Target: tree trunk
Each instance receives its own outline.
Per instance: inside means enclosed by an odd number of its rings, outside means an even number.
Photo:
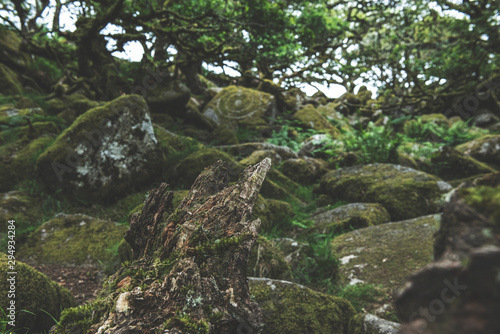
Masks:
[[[171,204],[173,196],[165,183],[150,194],[140,215],[134,215],[125,238],[133,249],[135,260],[130,264],[125,265],[109,279],[105,291],[89,308],[108,311],[93,311],[91,333],[259,333],[263,325],[261,310],[255,302],[250,301],[246,271],[248,258],[261,224],[260,220],[249,221],[253,206],[271,164],[270,159],[266,158],[260,163],[245,169],[236,185],[228,186],[229,179],[226,164],[220,160],[199,175],[189,193],[168,217],[163,213]],[[56,333],[69,333],[76,325],[76,320],[70,321],[63,316]],[[71,318],[82,320],[81,316]]]

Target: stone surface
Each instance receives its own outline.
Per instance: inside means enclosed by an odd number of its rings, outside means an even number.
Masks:
[[[400,324],[383,319],[380,318],[375,315],[371,314],[358,314],[352,318],[349,324],[348,334],[399,334]]]
[[[113,247],[118,248],[119,243],[123,240],[127,227],[123,225],[119,225],[113,222],[102,220],[79,214],[68,215],[66,214],[58,214],[52,219],[46,222],[36,229],[18,249],[18,257],[41,264],[87,265],[98,265],[101,263],[111,263],[117,260],[112,251]]]
[[[390,214],[392,221],[396,221],[413,218],[439,212],[442,204],[441,199],[442,195],[451,190],[451,186],[437,177],[432,175],[399,165],[383,164],[371,164],[367,165],[361,165],[330,171],[322,177],[319,189],[319,193],[328,195],[335,201],[374,203],[382,204]]]
[[[110,201],[120,196],[125,192],[138,187],[160,175],[163,156],[156,139],[147,106],[142,97],[135,95],[127,95],[116,99],[102,106],[90,110],[82,115],[56,139],[54,143],[39,157],[36,163],[37,174],[39,178],[50,190],[55,191],[61,189],[70,196],[92,202],[105,200]]]
[[[482,162],[489,163],[500,167],[500,135],[487,135],[457,146],[457,150]]]
[[[207,105],[204,109],[203,114],[219,125],[226,124],[235,129],[242,127],[252,130],[262,130],[267,128],[269,124],[265,117],[272,117],[275,110],[275,98],[270,94],[259,91],[238,86],[228,86],[215,96]]]
[[[307,157],[297,159],[290,159],[286,160],[281,164],[280,168],[284,175],[288,177],[298,183],[304,185],[310,185],[316,182],[322,176],[327,172],[327,163],[320,159],[315,159]]]
[[[385,208],[381,204],[365,203],[350,203],[331,210],[321,211],[314,214],[310,219],[314,221],[314,225],[311,227],[312,233],[327,234],[333,233],[338,234],[361,228],[378,225],[390,222],[390,216]]]
[[[6,254],[0,253],[0,298],[0,308],[7,314],[9,314],[10,301],[15,301],[15,333],[38,333],[47,331],[55,324],[53,318],[58,319],[61,313],[61,310],[76,305],[76,301],[69,291],[28,265],[15,259],[15,275],[8,273],[14,271],[9,267],[12,263]],[[11,289],[10,282],[14,282],[15,297],[9,298],[8,293]],[[2,326],[6,326],[9,330],[13,328],[2,322]],[[14,276],[14,281],[8,281],[12,276]],[[2,319],[5,319],[2,314]]]
[[[376,226],[367,227],[343,234],[333,239],[331,244],[333,253],[339,261],[339,278],[341,282],[350,284],[367,283],[392,287],[433,260],[433,235],[439,228],[440,215],[427,216],[399,222],[388,223]]]
[[[286,281],[274,280],[263,278],[255,278],[249,277],[250,293],[262,309],[264,316],[264,323],[263,334],[297,334],[308,333],[341,334],[346,333],[349,321],[356,311],[347,300],[317,292],[301,285]]]

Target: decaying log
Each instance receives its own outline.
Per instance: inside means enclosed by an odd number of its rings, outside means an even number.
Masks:
[[[133,218],[126,239],[132,246],[136,260],[122,268],[109,278],[106,293],[96,303],[106,304],[105,311],[100,314],[93,313],[94,319],[99,319],[90,327],[90,332],[97,333],[259,333],[263,325],[261,311],[257,304],[250,300],[246,271],[248,258],[261,224],[260,219],[249,221],[253,206],[272,161],[267,157],[262,162],[246,168],[235,185],[228,186],[229,177],[225,163],[220,161],[203,171],[194,183],[189,193],[169,217],[163,217],[166,208],[172,203],[172,193],[166,191],[167,186],[163,184],[149,195],[142,213]],[[72,327],[62,321],[58,329]]]

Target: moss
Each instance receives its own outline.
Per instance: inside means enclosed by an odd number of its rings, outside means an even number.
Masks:
[[[450,186],[442,181],[437,177],[402,166],[386,164],[371,164],[362,166],[356,166],[328,172],[321,179],[320,192],[330,195],[334,201],[377,203],[382,204],[388,211],[393,221],[395,221],[417,217],[438,212],[440,208],[440,197],[445,192],[451,190]]]
[[[204,109],[203,114],[208,117],[218,125],[225,124],[234,129],[241,127],[257,131],[262,130],[268,126],[268,122],[265,117],[271,117],[275,102],[275,98],[270,94],[238,86],[227,86],[211,100]]]
[[[452,147],[442,147],[431,159],[431,168],[435,171],[434,173],[446,180],[452,180],[465,178],[476,175],[496,172],[496,170],[473,158],[465,155]]]
[[[38,159],[36,163],[37,174],[40,180],[49,190],[55,191],[62,190],[64,194],[74,198],[78,197],[90,202],[103,201],[111,202],[122,196],[124,192],[137,188],[145,183],[149,182],[161,173],[162,156],[153,134],[149,132],[149,118],[146,104],[140,96],[132,95],[127,95],[118,98],[101,106],[89,110],[77,118]],[[103,137],[111,140],[101,141]],[[148,169],[148,173],[143,172],[144,168]],[[59,167],[55,167],[56,162]]]
[[[240,165],[228,154],[213,148],[209,148],[201,150],[192,153],[182,160],[180,162],[175,168],[174,174],[167,180],[176,185],[182,186],[186,188],[192,185],[196,178],[203,169],[211,165],[217,161],[222,160],[228,163],[228,170],[231,180],[236,180],[238,176],[243,170],[243,166]]]
[[[263,330],[263,334],[271,333],[276,334],[322,333],[335,334],[342,334],[346,332],[349,320],[355,314],[355,310],[347,300],[313,291],[305,287],[288,282],[283,281],[263,280],[251,280],[249,283],[251,298],[257,302],[263,311],[265,326]]]
[[[482,162],[488,163],[492,164],[497,167],[500,167],[500,154],[499,150],[500,146],[500,135],[486,135],[481,137],[463,144],[456,146],[457,150]]]
[[[109,263],[115,260],[115,254],[105,250],[121,241],[127,228],[126,226],[116,224],[111,222],[95,219],[91,217],[83,215],[72,215],[58,214],[52,219],[48,221],[38,228],[35,232],[31,234],[26,243],[19,248],[18,253],[20,257],[33,259],[39,263],[75,264],[79,265],[88,263],[97,264],[100,262]]]
[[[362,283],[371,284],[387,290],[382,302],[389,305],[393,303],[391,291],[404,279],[433,260],[433,234],[439,229],[440,221],[440,215],[431,215],[409,220],[384,224],[360,229],[335,237],[331,242],[332,253],[339,261],[338,282],[343,285]]]
[[[284,255],[280,249],[275,246],[272,242],[261,236],[258,236],[251,252],[248,262],[248,266],[247,275],[255,277],[264,277],[268,278],[290,280],[292,279],[292,275],[290,267],[284,259]]]
[[[8,220],[12,219],[16,220],[16,232],[19,237],[23,232],[32,228],[42,219],[43,215],[41,206],[38,202],[38,199],[31,196],[26,191],[11,191],[0,196],[0,233],[6,232],[7,224]]]
[[[198,321],[194,320],[190,315],[185,313],[180,314],[175,316],[167,320],[164,325],[164,329],[170,329],[175,328],[183,331],[183,333],[190,334],[209,334],[209,326],[206,322],[202,320]]]
[[[0,180],[0,191],[6,191],[11,190],[19,183],[24,180],[34,178],[35,174],[35,169],[34,164],[39,155],[55,140],[50,136],[42,136],[26,144],[27,140],[20,139],[16,142],[9,145],[3,146],[0,149],[0,153],[4,158],[0,163],[0,169],[1,173]]]
[[[93,324],[97,324],[103,316],[109,313],[112,308],[113,304],[112,300],[99,298],[91,303],[67,309],[62,312],[61,318],[54,331],[50,333],[56,334],[71,333],[78,329],[83,333],[87,333]]]
[[[16,322],[17,328],[28,328],[32,331],[37,332],[48,330],[54,325],[54,321],[48,314],[58,320],[62,309],[68,308],[76,305],[74,298],[68,290],[60,286],[45,275],[37,271],[31,267],[19,261],[15,260],[15,269],[16,275],[10,275],[7,273],[14,270],[9,269],[8,256],[4,254],[0,254],[0,289],[3,293],[0,296],[0,308],[7,312],[7,307],[9,304],[9,300],[15,300],[16,313]],[[15,299],[8,298],[8,293],[10,289],[10,283],[6,280],[12,276],[15,276]],[[34,313],[34,316],[26,312],[20,312],[24,310]]]
[[[229,248],[235,247],[240,244],[244,241],[253,237],[250,235],[243,234],[236,237],[227,237],[219,239],[214,240],[210,240],[201,244],[196,246],[194,250],[196,254],[206,256],[211,256],[225,251]]]
[[[314,234],[329,234],[338,235],[356,229],[388,223],[390,220],[390,216],[386,209],[381,204],[365,203],[352,203],[350,204],[344,205],[332,210],[322,212],[310,218],[315,221],[314,226],[310,229],[309,233]]]
[[[7,95],[20,94],[22,91],[22,86],[20,82],[17,74],[11,69],[4,64],[0,64],[0,93]]]
[[[482,186],[466,188],[459,189],[460,194],[468,204],[483,215],[487,217],[494,223],[493,230],[494,234],[500,234],[500,187]]]
[[[217,127],[213,132],[213,136],[214,138],[213,143],[217,145],[235,145],[239,144],[239,141],[235,131],[227,125],[223,124],[223,125]]]
[[[294,216],[294,210],[291,204],[283,201],[271,199],[266,199],[259,195],[255,203],[253,208],[252,217],[261,219],[261,232],[269,232],[275,228],[286,225],[286,222]]]
[[[334,126],[330,124],[326,118],[322,115],[311,105],[307,105],[307,106],[296,112],[292,117],[299,122],[303,127],[321,132],[330,134],[334,138],[338,137],[340,133]]]

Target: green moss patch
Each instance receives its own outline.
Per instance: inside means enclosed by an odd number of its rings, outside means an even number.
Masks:
[[[328,195],[335,201],[378,203],[383,205],[389,213],[393,221],[403,220],[439,212],[441,204],[441,195],[452,189],[450,185],[442,181],[438,177],[403,166],[387,164],[372,164],[357,166],[330,171],[321,178],[320,192]]]
[[[0,253],[0,292],[0,308],[6,312],[10,312],[6,309],[10,304],[10,300],[15,300],[16,318],[16,329],[27,328],[36,333],[48,331],[55,323],[52,317],[58,320],[62,309],[75,306],[76,302],[70,292],[66,289],[60,286],[45,275],[37,271],[31,267],[19,261],[15,260],[15,269],[16,275],[10,275],[9,260],[7,255]],[[15,297],[9,298],[10,284],[8,280],[11,276],[15,276]],[[29,311],[24,313],[22,310]]]
[[[250,295],[259,305],[263,312],[265,325],[262,333],[266,334],[270,333],[275,334],[296,334],[309,333],[342,334],[346,332],[349,320],[355,314],[355,310],[347,300],[317,292],[303,286],[295,284],[290,282],[266,279],[257,279],[253,278],[249,280]]]
[[[96,219],[83,215],[74,215],[58,214],[52,219],[40,226],[35,232],[31,234],[26,243],[19,248],[18,253],[19,257],[46,264],[72,264],[76,265],[91,264],[96,265],[100,263],[109,263],[114,261],[116,256],[112,250],[114,245],[118,245],[123,238],[127,227],[122,225],[117,225],[113,222]]]

